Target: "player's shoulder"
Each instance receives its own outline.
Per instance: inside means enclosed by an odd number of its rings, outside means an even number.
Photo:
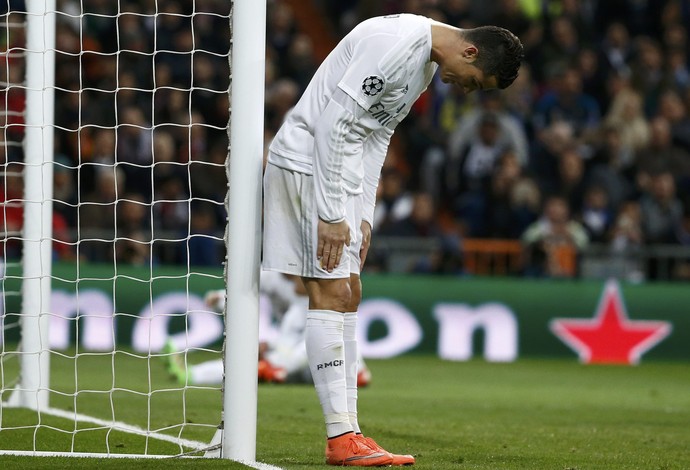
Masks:
[[[397,14],[394,14],[382,16],[376,16],[363,20],[358,26],[363,26],[361,27],[379,25],[395,27],[397,25],[403,24],[404,25],[416,23],[429,23],[433,20],[425,16],[408,13],[401,13]]]
[[[432,20],[423,16],[404,13],[406,14],[399,14],[373,17],[365,20],[358,24],[347,36],[358,38],[372,38],[385,36],[402,37],[413,34],[420,29],[429,28]]]

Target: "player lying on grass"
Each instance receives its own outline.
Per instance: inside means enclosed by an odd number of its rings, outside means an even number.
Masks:
[[[410,465],[416,461],[412,456],[391,454],[361,433],[357,415],[357,367],[356,314],[361,298],[360,274],[369,247],[376,192],[382,165],[394,130],[438,71],[442,81],[460,87],[464,92],[509,86],[515,79],[523,57],[523,48],[517,37],[505,29],[490,26],[463,30],[419,16],[403,14],[369,19],[355,27],[335,48],[320,66],[297,104],[288,114],[270,147],[264,177],[264,211],[263,268],[302,277],[310,301],[306,324],[306,351],[316,391],[319,397],[326,426],[326,463],[333,465],[361,466]]]
[[[260,290],[262,297],[270,302],[272,313],[279,323],[278,334],[274,341],[261,343],[259,349],[259,363],[258,378],[259,382],[290,383],[312,383],[311,373],[308,365],[304,335],[308,302],[305,289],[300,279],[294,276],[288,276],[277,272],[264,271],[260,272]],[[171,340],[165,345],[163,358],[169,373],[182,385],[221,384],[223,379],[223,365],[220,359],[212,360],[192,365],[186,364],[182,354],[173,354],[179,350]],[[225,309],[225,290],[213,290],[206,293],[205,300],[208,307],[220,313]],[[368,385],[371,379],[371,373],[360,355],[358,362],[358,383],[359,387]]]

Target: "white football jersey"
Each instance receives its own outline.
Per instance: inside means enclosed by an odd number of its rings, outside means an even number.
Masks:
[[[315,129],[336,91],[341,90],[362,108],[353,126],[341,132],[349,137],[329,145],[329,151],[342,153],[334,157],[337,161],[338,178],[342,178],[344,190],[352,195],[362,192],[362,182],[366,173],[380,169],[392,131],[409,112],[413,104],[430,83],[438,65],[430,61],[431,47],[431,19],[416,15],[402,14],[369,19],[356,26],[334,49],[320,66],[298,103],[287,115],[284,123],[270,146],[269,162],[282,168],[314,175],[315,141]],[[382,160],[372,165],[362,161],[369,158]],[[384,138],[372,139],[374,133],[382,134]]]
[[[276,271],[272,271],[260,270],[260,296],[270,304],[270,309],[273,315],[278,318],[284,314],[292,304],[296,302],[301,296],[295,291],[295,281]],[[206,297],[208,303],[211,298],[215,301],[209,306],[219,313],[224,311],[225,305],[225,297],[226,291],[222,289],[208,292]]]

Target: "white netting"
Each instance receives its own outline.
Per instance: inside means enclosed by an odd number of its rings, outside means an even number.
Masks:
[[[0,371],[0,449],[137,454],[176,454],[202,447],[210,441],[220,420],[221,399],[220,384],[191,384],[183,375],[171,376],[170,358],[185,365],[188,352],[194,352],[196,361],[221,357],[222,318],[202,301],[206,291],[223,287],[226,175],[231,1],[223,0],[155,0],[147,1],[73,0],[58,1],[56,11],[54,151],[51,160],[53,180],[41,182],[52,187],[52,207],[52,293],[49,306],[40,305],[39,312],[24,312],[25,319],[48,315],[50,374],[48,383],[49,407],[39,406],[37,411],[15,408],[18,395],[40,393],[25,384],[24,357],[43,354],[22,349],[23,338],[16,327],[22,312],[22,266],[24,192],[26,172],[26,107],[27,29],[29,18],[24,1],[0,0],[0,113],[3,119],[0,152],[0,269],[4,270],[0,287],[1,356]]]

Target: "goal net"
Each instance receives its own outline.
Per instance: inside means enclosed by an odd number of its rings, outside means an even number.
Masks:
[[[230,83],[232,20],[237,1],[217,0],[116,0],[0,0],[0,239],[0,449],[17,453],[128,456],[202,455],[212,449],[222,417],[224,387],[222,380],[192,381],[189,365],[214,360],[222,375],[224,312],[214,311],[203,299],[208,291],[225,288],[226,236],[228,182]]]

